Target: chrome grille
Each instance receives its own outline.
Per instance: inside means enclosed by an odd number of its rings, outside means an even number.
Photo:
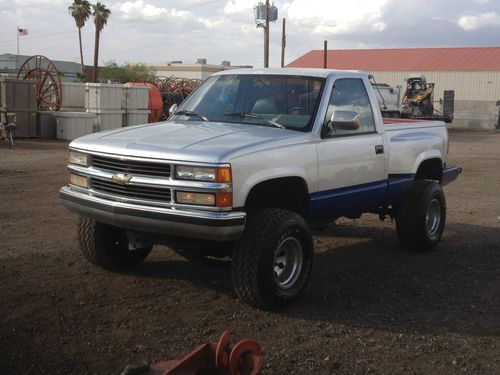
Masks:
[[[164,203],[169,203],[171,200],[171,190],[168,188],[162,188],[149,186],[127,185],[121,185],[111,181],[97,179],[93,178],[91,182],[92,189],[96,191],[127,198],[144,199],[156,201]]]
[[[169,178],[171,174],[171,168],[170,164],[159,163],[127,160],[123,160],[112,158],[94,155],[92,157],[92,166],[95,168],[112,172],[146,176],[152,176],[165,178]]]

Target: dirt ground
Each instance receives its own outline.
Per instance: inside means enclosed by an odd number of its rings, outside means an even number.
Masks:
[[[12,150],[5,141],[0,145],[0,374],[117,374],[128,364],[179,358],[199,344],[217,340],[223,330],[230,329],[235,339],[253,338],[262,345],[266,374],[437,373],[499,374],[500,359],[500,133],[474,133],[456,132],[451,134],[450,164],[462,165],[464,171],[457,181],[445,188],[448,206],[447,228],[437,251],[429,254],[415,254],[403,251],[398,246],[393,224],[368,215],[356,220],[339,220],[337,225],[318,231],[315,236],[316,250],[314,272],[308,288],[298,304],[278,312],[263,312],[239,302],[232,291],[229,262],[189,263],[165,247],[157,246],[140,269],[132,273],[113,273],[91,266],[78,252],[75,231],[76,217],[63,207],[58,197],[58,188],[66,183],[66,142],[21,139]]]

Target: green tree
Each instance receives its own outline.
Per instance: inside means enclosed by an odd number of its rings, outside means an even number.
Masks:
[[[101,69],[100,76],[100,80],[104,82],[111,81],[118,83],[135,82],[152,82],[154,79],[154,75],[151,69],[144,64],[138,63],[137,64],[127,63],[120,65],[113,61],[109,61],[105,63],[105,66]]]
[[[88,0],[74,0],[73,4],[68,7],[68,11],[75,20],[76,25],[78,29],[79,43],[81,62],[81,73],[84,74],[84,65],[83,54],[81,33],[81,29],[85,24],[91,14],[91,6]]]
[[[97,76],[99,48],[100,33],[106,24],[111,12],[105,5],[98,1],[96,4],[92,5],[93,10],[92,15],[94,20],[95,28],[95,44],[94,57],[93,78],[93,82],[97,82]]]

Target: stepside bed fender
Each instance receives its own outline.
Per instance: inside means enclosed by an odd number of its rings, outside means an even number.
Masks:
[[[417,156],[411,169],[410,173],[416,176],[419,169],[422,164],[427,161],[430,160],[436,159],[441,161],[441,170],[443,166],[443,157],[442,153],[438,150],[433,149],[431,150],[427,150],[420,152]]]

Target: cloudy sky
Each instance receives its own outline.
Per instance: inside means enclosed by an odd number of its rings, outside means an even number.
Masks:
[[[428,47],[500,46],[500,0],[280,0],[274,2],[279,10],[279,22],[271,25],[270,66],[279,66],[281,42],[281,18],[287,19],[287,37],[286,64],[312,49],[323,49],[323,40],[328,40],[330,49]],[[223,60],[229,60],[234,65],[252,65],[258,67],[263,66],[263,31],[255,26],[253,7],[259,0],[142,0],[120,1],[102,0],[112,13],[101,35],[100,63],[113,60],[119,63],[128,62],[163,63],[174,60],[193,63],[199,58],[206,58],[208,63],[219,64]],[[16,26],[27,29],[30,35],[20,37],[20,53],[28,55],[41,54],[53,59],[79,62],[79,51],[76,25],[67,10],[72,0],[0,0],[0,53],[16,53]],[[90,20],[82,30],[85,64],[91,64],[93,60],[94,28]]]

